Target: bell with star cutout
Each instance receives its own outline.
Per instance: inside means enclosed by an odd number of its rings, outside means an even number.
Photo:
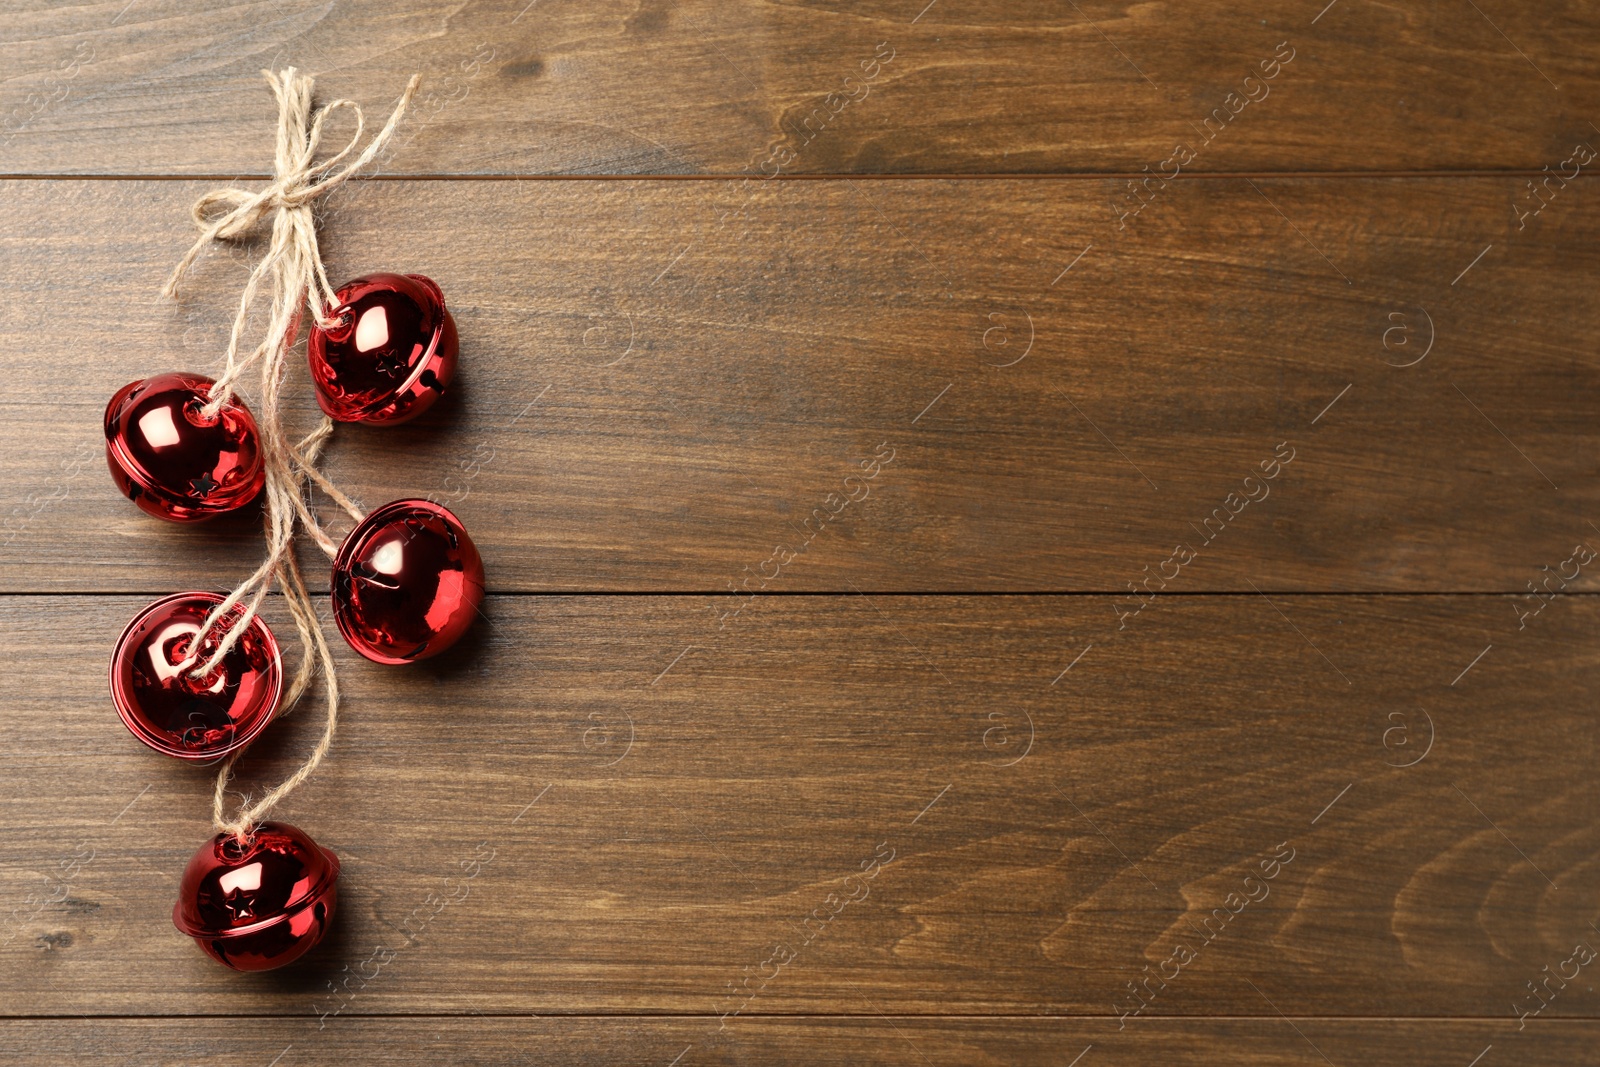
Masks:
[[[274,636],[259,616],[252,619],[243,634],[212,671],[202,677],[192,676],[191,668],[203,664],[218,647],[221,637],[244,612],[241,606],[219,619],[194,653],[193,644],[209,614],[225,597],[210,592],[188,592],[171,595],[147,606],[128,625],[117,642],[109,667],[112,701],[123,722],[139,741],[163,754],[190,761],[212,761],[245,746],[270,723],[276,711],[284,683],[279,650]]]
[[[169,373],[129,383],[115,394],[104,411],[107,462],[118,488],[148,514],[180,523],[199,521],[242,507],[255,498],[264,484],[265,474],[257,424],[244,404],[233,397],[209,418],[202,410],[209,402],[213,380],[196,374]]]
[[[360,653],[379,662],[400,663],[435,655],[455,642],[470,625],[485,592],[482,560],[460,521],[446,509],[421,500],[400,500],[365,516],[315,466],[331,420],[383,424],[413,419],[434,404],[453,377],[460,342],[439,286],[422,275],[370,274],[328,294],[312,202],[379,157],[418,89],[420,75],[411,76],[390,117],[362,150],[362,109],[347,99],[313,107],[313,78],[292,67],[266,72],[278,105],[276,180],[266,191],[217,190],[200,197],[193,211],[202,231],[161,289],[170,298],[211,242],[242,239],[270,220],[272,234],[240,300],[221,377],[164,373],[118,390],[103,414],[108,464],[120,490],[148,513],[177,522],[194,522],[262,500],[268,558],[227,597],[205,592],[180,593],[154,602],[133,618],[117,643],[110,669],[111,697],[124,724],[145,745],[179,759],[220,761],[211,817],[218,832],[191,857],[181,878],[171,920],[210,957],[237,971],[265,971],[293,963],[323,941],[336,917],[341,860],[294,826],[265,819],[287,794],[311,777],[331,748],[340,710],[335,661],[321,632],[317,609],[295,566],[295,527],[302,525],[319,546],[334,547],[304,495],[314,483],[360,521],[336,555],[332,599],[339,630]],[[236,759],[273,719],[287,691],[297,696],[315,672],[325,680],[326,725],[321,739],[292,775],[229,815],[228,785]],[[314,318],[306,344],[310,374],[325,420],[297,446],[281,418],[286,370],[302,313]],[[273,583],[296,623],[305,656],[292,686],[285,679],[278,646],[266,623],[241,605],[260,604]],[[347,146],[316,161],[328,115],[347,108],[355,111],[355,135]],[[230,387],[248,364],[258,364],[260,425]],[[267,326],[258,345],[240,343],[265,317]],[[273,311],[264,317],[254,301],[269,291]]]
[[[311,950],[329,930],[335,914],[340,861],[334,853],[319,846],[303,831],[284,823],[264,822],[253,828],[244,843],[227,833],[218,833],[192,856],[182,877],[172,919],[177,929],[193,938],[208,955],[236,971],[265,971],[289,964]]]
[[[392,502],[373,511],[347,535],[334,559],[330,597],[338,630],[358,653],[377,663],[395,665],[432,657],[454,644],[469,628],[484,596],[484,571],[480,555],[463,525],[450,511],[427,500],[409,499]]]
[[[329,313],[338,325],[326,329],[314,325],[308,340],[308,361],[322,411],[337,421],[382,424],[402,423],[424,412],[439,398],[454,374],[459,344],[455,325],[438,285],[423,275],[376,273],[350,281],[335,292],[340,304]]]

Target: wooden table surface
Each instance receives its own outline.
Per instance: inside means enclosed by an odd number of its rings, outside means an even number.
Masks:
[[[0,508],[0,1060],[8,1064],[1028,1064],[1473,1065],[1595,1063],[1600,1042],[1600,815],[1596,782],[1600,265],[1600,6],[1573,0],[1148,0],[412,0],[406,3],[14,0],[0,25]],[[330,275],[415,270],[441,282],[461,330],[462,371],[446,402],[403,429],[339,428],[327,471],[364,505],[430,493],[467,522],[489,572],[485,618],[452,653],[409,669],[377,668],[336,642],[346,702],[331,758],[278,812],[343,857],[339,921],[315,954],[281,973],[234,975],[205,958],[169,922],[179,872],[209,830],[210,775],[143,750],[112,713],[103,666],[122,624],[156,595],[236,584],[263,552],[253,516],[177,529],[131,509],[104,473],[99,415],[124,381],[173,368],[215,373],[255,241],[208,251],[182,301],[156,294],[194,234],[188,206],[205,190],[269,176],[274,105],[258,71],[290,64],[380,115],[414,70],[425,79],[413,113],[373,170],[318,205]],[[322,709],[312,703],[270,731],[241,765],[241,789],[279,781],[314,743]],[[309,428],[316,408],[296,369],[289,417]]]

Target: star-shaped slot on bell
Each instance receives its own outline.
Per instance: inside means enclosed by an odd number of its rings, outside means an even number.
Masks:
[[[227,890],[222,901],[223,907],[227,910],[231,923],[236,926],[255,920],[255,894],[251,891],[259,887],[259,865],[255,864],[246,870],[254,876],[249,881],[250,891],[237,884]]]
[[[184,871],[172,921],[180,931],[191,936],[208,955],[234,970],[259,971],[287,965],[311,950],[329,930],[337,907],[338,856],[316,844],[306,833],[288,824],[269,822],[255,826],[244,843],[227,833],[218,833],[195,853]]]
[[[320,409],[338,421],[386,424],[403,422],[422,413],[438,399],[454,375],[459,346],[456,327],[439,286],[425,276],[376,273],[352,280],[335,291],[340,304],[328,316],[337,322],[330,327],[313,326],[308,338],[308,361]]]
[[[203,411],[210,401],[211,379],[197,374],[169,373],[128,383],[111,398],[104,414],[107,462],[118,489],[147,513],[170,521],[197,522],[248,505],[259,493],[266,478],[258,428],[249,410],[235,396],[222,405],[214,416]]]

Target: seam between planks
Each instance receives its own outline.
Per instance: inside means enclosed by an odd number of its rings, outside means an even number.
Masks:
[[[1536,178],[1546,176],[1543,170],[1525,169],[1457,170],[1414,170],[1242,171],[1188,172],[1171,180],[1311,180]],[[1083,171],[1040,173],[1016,172],[974,173],[835,173],[762,175],[762,180],[783,182],[848,181],[1068,181],[1136,179],[1148,176],[1140,171]],[[681,174],[391,174],[354,176],[350,182],[462,181],[503,182],[535,182],[539,181],[732,182],[751,178],[747,172]],[[55,173],[0,173],[0,181],[220,181],[271,181],[273,176],[266,173],[225,174]]]

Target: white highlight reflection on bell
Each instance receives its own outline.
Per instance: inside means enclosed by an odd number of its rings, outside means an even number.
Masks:
[[[262,879],[263,865],[258,861],[227,872],[219,876],[218,884],[225,894],[237,891],[253,891],[260,888]]]
[[[371,568],[380,573],[390,575],[398,575],[404,566],[404,549],[402,539],[396,538],[383,543],[373,554],[370,561]]]
[[[383,347],[388,344],[390,335],[385,308],[380,304],[370,308],[363,314],[358,322],[355,335],[355,345],[358,351],[366,352]]]
[[[139,420],[138,425],[141,433],[150,447],[158,450],[179,443],[180,437],[169,409],[165,407],[156,407],[145,413]]]
[[[191,622],[174,621],[161,631],[148,645],[148,650],[151,666],[157,678],[164,682],[177,675],[182,661],[170,662],[167,658],[169,648],[176,649],[180,640],[186,638],[191,640],[200,633],[200,625]],[[224,671],[219,671],[216,681],[204,691],[216,694],[222,691],[226,680]]]

